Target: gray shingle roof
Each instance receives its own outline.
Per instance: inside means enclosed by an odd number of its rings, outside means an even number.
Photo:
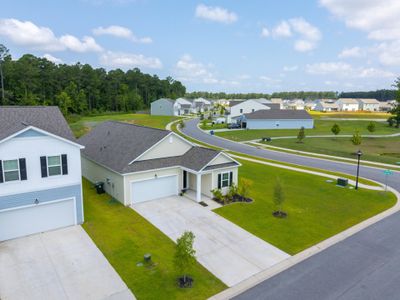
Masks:
[[[89,158],[117,172],[122,173],[127,165],[170,133],[170,131],[152,128],[131,124],[113,121],[108,121],[98,125],[87,134],[80,138],[79,142],[86,147],[82,153]]]
[[[245,114],[246,119],[299,119],[312,119],[312,118],[308,112],[304,110],[276,110],[272,109],[270,110],[259,110],[249,114]]]
[[[76,143],[76,140],[70,128],[58,107],[54,106],[0,106],[0,140],[1,140],[29,126],[33,126]]]

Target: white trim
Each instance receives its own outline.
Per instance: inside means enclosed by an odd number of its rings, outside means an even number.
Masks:
[[[198,172],[203,172],[206,167],[207,167],[215,160],[221,155],[223,155],[227,158],[233,162],[237,163],[239,165],[235,166],[229,166],[232,167],[239,167],[243,164],[241,164],[229,155],[221,151]],[[219,168],[213,169],[216,170],[221,169]],[[222,169],[224,169],[224,168],[220,168]]]
[[[233,171],[234,169],[240,167],[238,166],[228,166],[226,167],[213,169],[205,171],[202,171],[201,174],[204,174],[215,173],[215,171],[219,172],[222,171],[222,172],[227,169],[231,169]]]
[[[46,135],[50,136],[54,138],[65,142],[73,145],[80,148],[80,149],[84,149],[86,147],[84,146],[59,136],[51,133],[47,131],[40,129],[34,126],[31,125],[21,130],[14,133],[15,134],[10,135],[2,140],[0,140],[0,143],[6,142],[7,141],[22,133],[23,133],[31,129],[39,132]]]
[[[21,206],[4,209],[0,210],[0,214],[4,212],[12,211],[21,209],[25,209],[33,207],[48,205],[60,202],[72,200],[73,201],[74,209],[74,225],[78,224],[77,223],[77,218],[76,201],[76,197],[74,196],[72,197],[64,198],[51,201],[40,202],[37,204],[32,204]]]
[[[153,149],[167,138],[172,135],[179,138],[180,139],[193,147],[195,145],[189,141],[185,139],[179,135],[171,131],[171,132],[164,137],[160,140],[145,151],[133,160],[127,165],[129,165],[138,160],[147,153],[151,150]]]
[[[52,187],[48,188],[35,189],[25,190],[23,192],[19,193],[15,193],[15,191],[11,193],[3,194],[0,193],[0,198],[6,196],[22,194],[34,192],[37,192],[51,190],[60,188],[73,186],[78,185],[82,186],[82,182],[80,181],[78,182],[66,185],[59,185],[53,186],[52,184]],[[12,181],[10,182],[6,182],[9,183],[21,183],[16,181]]]

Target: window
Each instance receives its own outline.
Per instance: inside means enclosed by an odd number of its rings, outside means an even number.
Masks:
[[[255,109],[252,109],[252,112],[255,112]]]
[[[19,164],[17,159],[13,160],[7,160],[3,161],[3,165],[4,179],[5,182],[14,181],[16,181],[20,179],[19,176]]]
[[[48,176],[52,176],[61,175],[61,157],[59,156],[51,156],[47,157],[48,172]]]
[[[222,173],[221,186],[222,188],[230,186],[229,185],[229,173]]]
[[[240,113],[243,113],[243,109],[240,109]]]

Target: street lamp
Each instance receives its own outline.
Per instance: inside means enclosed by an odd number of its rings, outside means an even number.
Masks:
[[[357,164],[357,170],[356,183],[355,187],[356,191],[358,189],[359,173],[360,161],[360,157],[361,157],[363,153],[362,154],[361,150],[358,150],[356,154],[357,154],[357,159],[358,157]]]

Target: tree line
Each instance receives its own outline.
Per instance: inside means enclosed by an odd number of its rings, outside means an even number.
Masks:
[[[339,96],[343,98],[373,98],[378,100],[379,101],[383,101],[392,100],[396,99],[396,95],[397,91],[395,90],[381,89],[381,90],[362,92],[364,91],[354,92],[341,92]]]
[[[46,59],[29,54],[25,54],[17,60],[13,60],[7,48],[0,44],[0,86],[1,92],[0,105],[58,105],[64,114],[82,114],[95,113],[107,111],[114,112],[133,111],[148,108],[151,102],[162,97],[176,98],[185,95],[186,89],[182,83],[171,78],[161,79],[157,76],[143,73],[137,68],[132,69],[125,72],[120,69],[107,71],[102,68],[94,68],[88,64],[77,63],[72,65],[62,64],[56,64]]]

